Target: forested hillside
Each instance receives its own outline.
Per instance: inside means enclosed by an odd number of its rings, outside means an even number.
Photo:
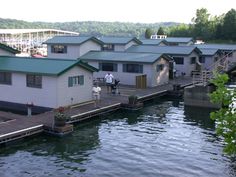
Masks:
[[[0,29],[35,28],[50,28],[78,32],[82,35],[107,36],[134,36],[140,38],[150,38],[150,35],[157,34],[158,31],[169,36],[180,37],[192,37],[196,39],[201,39],[205,41],[216,42],[229,42],[236,43],[236,10],[232,9],[226,13],[218,16],[211,16],[205,8],[197,9],[196,16],[192,18],[192,23],[188,24],[184,24],[171,22],[166,22],[149,24],[141,23],[133,23],[111,22],[98,22],[94,21],[74,22],[53,23],[39,22],[28,22],[19,20],[7,19],[0,19]],[[162,27],[161,30],[158,28]]]
[[[165,27],[169,27],[174,25],[178,25],[178,23],[169,22],[159,23],[150,24],[140,23],[133,23],[111,22],[97,22],[93,21],[77,22],[52,23],[40,22],[29,22],[18,20],[8,19],[4,19],[0,18],[0,29],[10,29],[31,28],[49,28],[65,30],[71,31],[78,32],[82,35],[92,35],[99,36],[103,35],[108,36],[130,36],[143,37],[146,29],[149,28],[154,29],[152,30],[158,31],[159,27],[161,26]]]

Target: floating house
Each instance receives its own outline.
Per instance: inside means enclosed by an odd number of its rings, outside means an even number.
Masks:
[[[201,52],[197,47],[193,46],[162,46],[144,45],[140,45],[138,46],[133,46],[126,50],[127,52],[144,53],[149,53],[164,54],[168,55],[174,59],[176,65],[175,68],[176,72],[176,76],[184,75],[191,76],[193,70],[194,71],[199,69],[197,68],[202,66],[201,65],[199,62],[199,58],[201,54]]]
[[[169,61],[172,59],[166,55],[161,54],[147,53],[140,53],[118,52],[107,52],[91,51],[86,54],[80,57],[79,59],[89,64],[96,68],[99,68],[99,72],[93,74],[95,78],[103,78],[109,72],[113,74],[116,79],[119,79],[121,84],[130,85],[137,85],[137,79],[136,81],[137,76],[145,75],[146,79],[146,87],[152,87],[166,83],[168,83],[169,79]]]
[[[186,46],[193,45],[194,43],[193,38],[189,37],[169,37],[165,38],[165,40],[168,44],[170,46]]]
[[[135,37],[102,37],[97,39],[99,39],[99,40],[103,42],[102,51],[124,51],[130,47],[134,45],[139,45],[143,43]]]
[[[97,51],[101,51],[103,44],[104,43],[94,37],[90,37],[72,36],[56,36],[52,38],[43,43],[46,44],[47,44],[47,56],[50,58],[61,58],[66,59],[64,58],[72,59],[76,59],[83,55],[89,51],[93,50]]]
[[[0,107],[24,110],[26,109],[26,104],[29,103],[34,105],[33,110],[35,112],[41,112],[49,110],[53,108],[75,104],[92,100],[92,96],[91,92],[93,83],[93,72],[97,71],[97,69],[81,61],[71,60],[67,59],[35,58],[0,56],[0,93]]]
[[[208,70],[212,70],[214,68],[214,64],[221,56],[222,55],[220,50],[218,49],[206,49],[202,48],[201,50],[200,48],[201,53],[202,53],[200,57],[199,56],[199,61],[202,65],[202,69]]]
[[[194,46],[198,47],[201,50],[206,50],[204,51],[210,50],[208,51],[215,49],[215,50],[219,50],[220,52],[219,58],[226,57],[227,57],[228,61],[231,62],[236,62],[236,45],[224,44],[201,44],[197,45]]]
[[[169,44],[163,39],[143,39],[142,41],[141,39],[142,45],[151,45],[162,46],[166,46]]]
[[[156,40],[160,42],[164,42],[162,43],[169,46],[186,46],[193,45],[194,43],[194,42],[193,38],[189,37],[168,37],[165,35],[152,35],[150,39],[147,39],[147,41],[143,41],[142,40],[143,44],[152,43],[150,42],[155,43],[154,42]],[[153,40],[153,42],[151,41]],[[156,44],[154,44],[152,44],[154,45]]]

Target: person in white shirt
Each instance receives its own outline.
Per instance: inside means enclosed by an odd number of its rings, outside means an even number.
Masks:
[[[95,83],[94,88],[93,86],[92,90],[94,101],[94,107],[97,108],[98,108],[98,105],[100,101],[101,87],[98,86],[98,83]]]
[[[111,94],[111,88],[112,82],[113,84],[114,77],[111,73],[107,73],[105,76],[105,81],[107,88],[107,93],[109,93],[110,92]]]

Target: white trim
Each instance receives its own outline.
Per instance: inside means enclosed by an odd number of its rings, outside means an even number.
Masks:
[[[111,105],[100,108],[94,109],[94,110],[79,114],[71,116],[71,118],[76,118],[76,117],[84,115],[98,111],[100,111],[108,108],[117,106],[121,105],[121,103],[117,103],[112,105]]]
[[[1,135],[0,134],[0,138],[3,138],[7,136],[19,133],[26,131],[27,131],[38,128],[43,127],[43,124],[39,125],[33,127],[27,128],[20,130],[5,134]]]

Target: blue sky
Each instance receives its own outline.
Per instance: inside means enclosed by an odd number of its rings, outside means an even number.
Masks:
[[[195,16],[196,9],[206,7],[211,15],[219,15],[228,11],[232,8],[236,8],[236,0],[82,0],[31,0],[2,0],[1,3],[0,18],[9,18],[30,21],[62,22],[69,21],[101,21],[112,22],[117,21],[124,22],[147,23],[164,22],[168,21],[190,23],[192,18]]]

